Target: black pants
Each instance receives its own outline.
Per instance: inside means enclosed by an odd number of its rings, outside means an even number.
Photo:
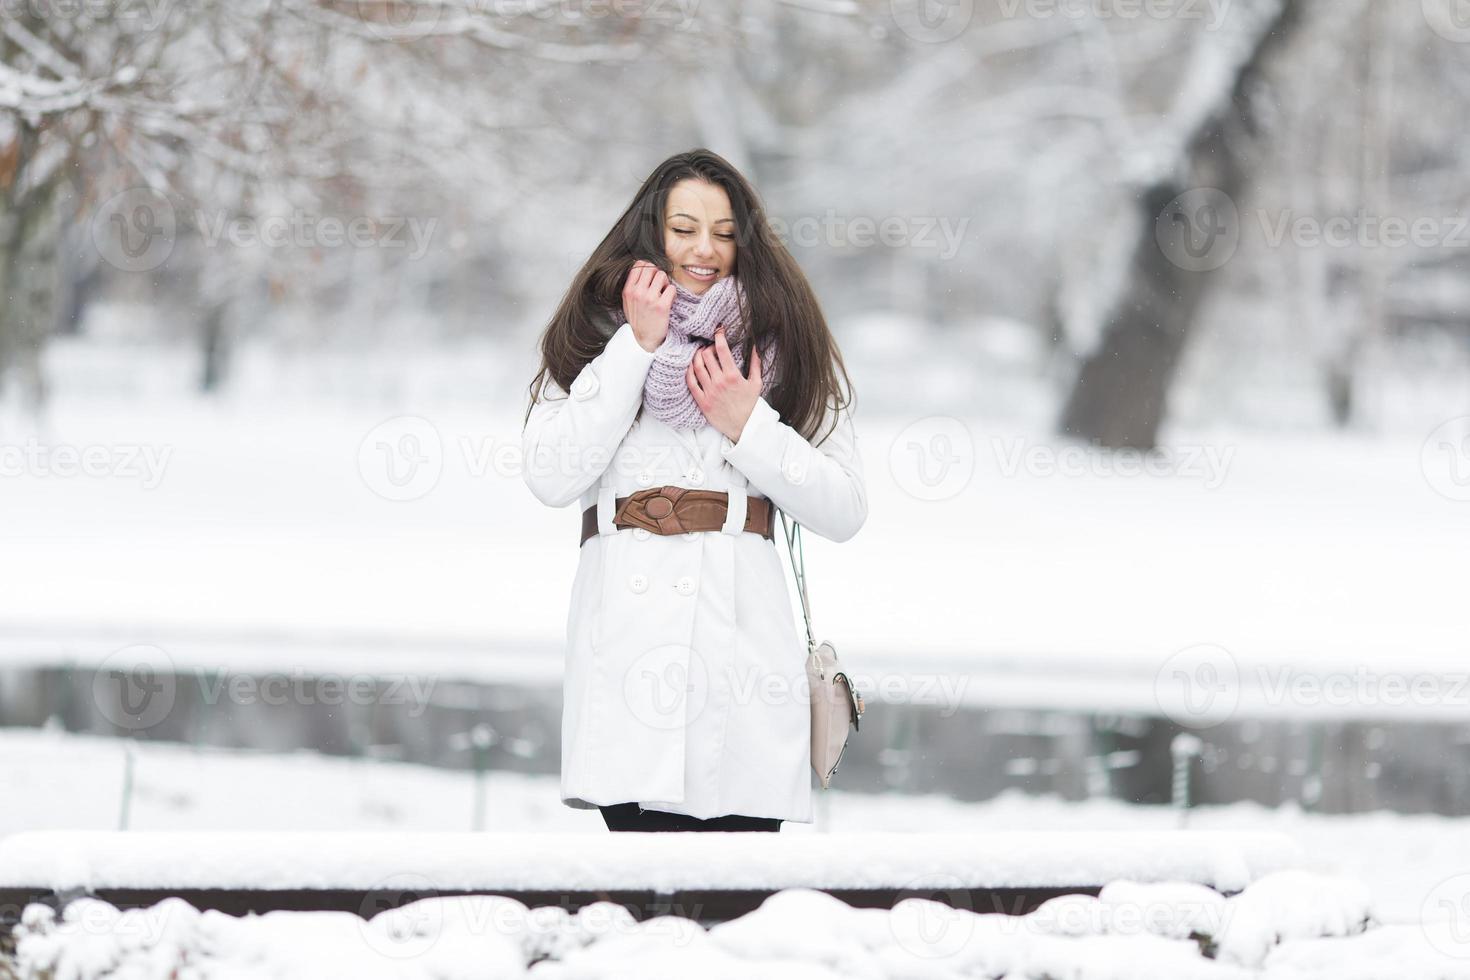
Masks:
[[[633,831],[642,832],[665,831],[760,831],[779,832],[781,820],[777,818],[761,818],[738,815],[728,815],[704,819],[656,810],[641,810],[637,801],[613,805],[603,805],[599,808],[610,831]]]

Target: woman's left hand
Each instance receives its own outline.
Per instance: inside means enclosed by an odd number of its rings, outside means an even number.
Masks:
[[[749,420],[763,387],[759,352],[752,345],[749,377],[743,376],[737,368],[722,325],[716,329],[714,344],[696,351],[686,372],[686,381],[696,403],[710,424],[733,442],[738,442],[745,424]]]

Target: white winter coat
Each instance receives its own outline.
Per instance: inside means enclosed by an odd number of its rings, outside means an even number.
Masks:
[[[760,397],[736,444],[709,425],[677,431],[640,409],[645,378],[655,356],[639,346],[631,326],[623,322],[565,393],[554,381],[533,408],[523,433],[524,476],[535,497],[555,508],[578,502],[577,517],[556,547],[574,548],[582,509],[597,505],[600,530],[581,547],[567,622],[562,727],[561,797],[566,806],[581,808],[635,801],[645,807],[704,818],[732,814],[805,822],[812,821],[809,716],[804,667],[806,648],[783,572],[785,544],[779,515],[774,516],[774,540],[742,530],[747,496],[765,496],[805,529],[839,543],[855,535],[867,516],[866,486],[853,427],[845,407],[832,434],[815,448]],[[723,530],[666,535],[612,526],[613,498],[662,484],[728,491],[730,516]],[[831,409],[817,435],[828,432]]]

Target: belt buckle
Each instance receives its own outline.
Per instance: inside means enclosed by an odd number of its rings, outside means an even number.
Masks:
[[[677,507],[680,498],[687,492],[687,488],[667,485],[635,492],[625,503],[619,514],[615,515],[614,523],[626,523],[663,535],[682,532],[684,528],[678,516]]]

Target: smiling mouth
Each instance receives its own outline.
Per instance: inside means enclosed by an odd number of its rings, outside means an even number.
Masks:
[[[718,270],[712,267],[692,266],[683,266],[684,270],[696,279],[705,280],[711,280],[716,277]]]

